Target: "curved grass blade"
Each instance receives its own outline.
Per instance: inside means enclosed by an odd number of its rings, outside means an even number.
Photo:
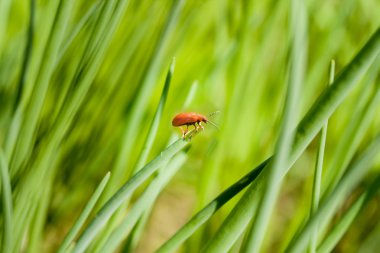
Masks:
[[[379,191],[380,185],[380,176],[378,176],[365,191],[357,199],[350,207],[345,213],[341,219],[335,224],[333,228],[323,240],[319,246],[317,252],[320,253],[325,253],[332,252],[334,248],[357,216],[365,205],[372,199],[377,195],[375,194]]]
[[[8,164],[2,148],[0,148],[0,171],[1,181],[2,203],[3,210],[2,211],[3,224],[2,239],[2,252],[11,252],[12,246],[13,238],[12,225],[13,227],[12,218],[13,214],[12,197],[11,183],[10,181]]]
[[[84,209],[81,213],[78,219],[74,224],[66,236],[61,245],[58,249],[57,251],[58,253],[62,253],[66,251],[78,233],[81,228],[93,209],[100,196],[109,180],[110,176],[110,172],[108,172],[102,180],[93,194],[86,205]]]
[[[333,159],[332,163],[326,170],[326,183],[327,187],[324,194],[328,194],[337,184],[344,173],[344,171],[359,146],[360,142],[370,126],[372,120],[375,115],[375,111],[378,106],[380,97],[380,83],[374,85],[374,91],[372,91],[370,97],[368,98],[364,96],[359,99],[363,100],[363,106],[360,106],[354,111],[352,119],[336,148],[336,152],[334,154],[335,159]],[[380,67],[380,54],[368,72],[368,77],[363,81],[369,83],[379,82],[380,79],[375,80],[378,75]]]
[[[327,133],[328,121],[326,121],[325,125],[322,127],[319,145],[316,161],[315,170],[313,181],[312,198],[310,212],[310,216],[314,215],[313,214],[318,208],[320,198],[320,194],[322,175],[324,156],[326,140]],[[318,235],[318,229],[316,228],[312,235],[310,243],[310,253],[314,253],[316,251]],[[336,61],[332,60],[330,65],[329,80],[329,85],[333,84],[334,79],[335,69],[335,62]]]
[[[380,133],[372,141],[363,152],[356,161],[352,163],[347,170],[347,171],[340,182],[321,204],[317,211],[308,221],[302,230],[290,242],[285,252],[303,252],[310,237],[311,232],[315,229],[317,225],[323,229],[324,227],[336,210],[338,206],[360,181],[368,171],[370,169],[373,162],[380,149]]]
[[[195,215],[190,220],[156,251],[158,253],[164,253],[173,252],[187,239],[203,224],[209,219],[210,219],[215,212],[253,181],[257,178],[257,177],[268,163],[271,158],[269,158],[259,165],[235,183],[220,194],[213,200]]]
[[[85,70],[81,69],[80,73],[75,77],[75,81],[81,81],[78,89],[73,95],[72,101],[63,108],[52,129],[47,138],[48,142],[44,149],[44,152],[40,152],[35,160],[33,167],[29,172],[27,177],[23,177],[23,186],[18,193],[15,203],[15,213],[16,221],[24,225],[15,227],[17,228],[15,235],[20,245],[22,236],[25,232],[23,227],[26,224],[30,224],[30,220],[32,214],[31,210],[35,210],[40,200],[38,197],[43,189],[40,185],[38,188],[34,187],[36,181],[42,184],[47,184],[46,178],[46,173],[48,172],[60,143],[67,132],[69,127],[83,100],[87,90],[90,86],[104,56],[104,52],[109,44],[105,43],[110,41],[119,21],[120,17],[125,9],[126,2],[124,1],[122,6],[117,10],[121,12],[116,15],[113,11],[115,6],[109,1],[109,5],[105,5],[104,10],[108,8],[108,12],[104,11],[103,16],[99,18],[99,22],[110,24],[109,30],[104,28],[104,24],[96,27],[94,34],[91,35],[94,41],[90,41],[98,45],[88,45],[86,46],[93,51],[86,53],[90,54],[89,64]],[[100,38],[107,39],[100,45],[98,46]],[[112,16],[112,22],[108,22]],[[49,180],[54,179],[51,176]]]
[[[172,77],[174,72],[175,62],[175,58],[173,58],[168,71],[163,89],[161,95],[159,103],[152,121],[148,131],[148,134],[144,142],[143,148],[133,171],[132,174],[133,175],[142,168],[145,163],[153,145],[154,140],[156,137],[158,129],[163,113],[164,107],[166,103],[167,98]],[[120,208],[119,212],[116,212],[112,218],[108,227],[104,234],[102,235],[102,239],[98,242],[97,247],[103,247],[105,242],[107,241],[109,236],[115,225],[115,222],[119,221],[120,216],[124,214],[124,208]],[[125,204],[127,207],[129,200],[125,200]]]
[[[64,55],[74,40],[83,29],[85,26],[87,24],[94,18],[97,16],[95,15],[100,9],[102,5],[101,2],[95,2],[90,8],[77,23],[74,29],[71,33],[69,37],[65,39],[65,44],[61,47],[59,55],[57,58],[58,59],[56,63],[56,65],[57,65]]]
[[[38,122],[47,91],[54,68],[53,67],[57,59],[58,51],[72,12],[73,1],[60,1],[58,6],[53,24],[51,28],[47,44],[44,53],[43,60],[40,67],[30,101],[26,109],[20,131],[17,140],[10,140],[14,145],[10,144],[11,150],[10,148],[9,153],[13,154],[10,163],[12,170],[17,171],[21,165],[30,154],[30,153]]]
[[[35,0],[30,0],[29,22],[25,50],[22,64],[20,78],[17,90],[17,92],[13,107],[13,111],[15,112],[20,102],[26,79],[26,75],[28,68],[29,63],[30,63],[33,46],[34,31],[35,9]]]
[[[141,216],[135,227],[133,229],[130,236],[129,237],[125,244],[122,248],[122,252],[133,252],[134,248],[139,240],[150,214],[150,209],[144,212]],[[188,92],[187,96],[183,105],[182,108],[184,110],[189,107],[193,100],[197,91],[199,84],[197,80],[192,83],[192,84]],[[163,176],[161,180],[165,180],[165,177],[168,177],[168,175],[165,171],[165,166],[158,171],[159,176],[159,178],[162,173],[166,176]],[[172,143],[177,137],[177,136],[174,132],[169,139],[169,140],[168,144]]]
[[[288,83],[288,88],[286,96],[285,105],[279,138],[276,144],[275,153],[272,164],[268,167],[268,176],[266,179],[262,197],[258,207],[258,212],[248,234],[247,245],[243,252],[259,252],[263,244],[265,233],[267,230],[271,214],[272,214],[282,182],[281,174],[284,166],[288,163],[288,159],[293,141],[294,135],[293,130],[296,124],[298,112],[297,105],[300,101],[299,97],[301,85],[304,77],[307,54],[307,20],[306,9],[301,0],[293,0],[291,3],[291,25],[290,29],[292,33],[291,54],[290,71]],[[210,248],[206,248],[205,252],[215,252],[210,243]]]
[[[164,107],[166,103],[167,98],[172,77],[174,72],[175,62],[175,58],[173,58],[168,71],[165,82],[162,92],[160,100],[152,122],[149,128],[148,134],[145,140],[144,144],[143,149],[136,164],[133,174],[140,170],[142,166],[146,163],[149,152],[150,152],[153,145],[154,140],[157,134],[158,129],[163,113]]]
[[[168,44],[169,39],[175,28],[179,19],[182,8],[184,4],[184,0],[180,0],[175,2],[172,8],[164,28],[164,31],[160,37],[153,54],[152,61],[149,66],[147,72],[141,85],[141,89],[138,94],[131,110],[130,116],[127,121],[126,127],[123,134],[121,146],[113,171],[113,176],[110,183],[105,192],[105,199],[109,197],[109,196],[122,181],[120,181],[124,178],[125,172],[125,167],[128,161],[130,160],[134,145],[130,145],[135,142],[137,137],[136,133],[139,133],[139,128],[146,106],[146,101],[147,101],[159,72],[162,65],[162,61],[164,56],[165,48]]]
[[[94,238],[104,226],[113,213],[123,204],[125,200],[129,199],[133,191],[140,185],[151,175],[167,162],[176,154],[188,144],[187,140],[179,139],[168,147],[158,156],[156,158],[146,165],[122,186],[103,206],[89,225],[87,226],[82,235],[78,240],[77,244],[73,251],[75,253],[83,252],[88,246]],[[194,131],[190,133],[189,137],[193,136],[197,133]]]
[[[102,253],[113,252],[121,243],[131,231],[138,221],[141,216],[153,206],[155,200],[164,187],[181,167],[183,165],[187,158],[185,154],[175,156],[168,165],[169,166],[164,166],[165,170],[165,173],[160,173],[154,181],[150,184],[131,209],[126,218],[122,222],[119,226],[111,235],[109,239],[100,252]]]

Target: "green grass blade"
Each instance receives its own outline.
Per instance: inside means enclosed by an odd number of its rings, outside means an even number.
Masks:
[[[12,197],[11,183],[10,181],[8,164],[5,156],[2,149],[0,147],[0,168],[1,182],[0,187],[1,185],[2,199],[2,218],[3,222],[2,227],[3,225],[2,238],[2,252],[11,252],[13,239],[13,234],[12,229],[13,225],[12,218],[13,214]]]
[[[33,44],[34,33],[35,11],[35,0],[30,0],[29,22],[28,27],[27,37],[24,55],[21,70],[20,78],[18,86],[17,91],[16,97],[14,102],[13,111],[17,111],[16,110],[19,105],[26,80],[26,76],[28,68],[29,63],[30,64],[32,52]]]
[[[136,164],[133,174],[140,170],[142,166],[146,163],[147,158],[152,148],[154,140],[156,137],[159,125],[159,122],[160,124],[167,98],[172,77],[174,72],[175,62],[175,58],[173,58],[168,71],[165,82],[162,92],[160,100],[152,122],[149,128],[148,134],[145,140],[144,144],[143,149]]]
[[[376,156],[380,148],[380,135],[378,135],[367,147],[360,156],[347,170],[347,172],[337,186],[321,204],[317,211],[308,221],[304,227],[292,240],[289,244],[285,252],[303,252],[306,246],[312,232],[316,227],[317,225],[322,228],[326,225],[326,221],[329,221],[331,217],[337,209],[338,205],[342,203],[345,198],[361,180],[371,167]]]
[[[340,219],[333,227],[331,231],[328,234],[323,240],[319,246],[317,252],[320,253],[325,253],[332,252],[334,248],[357,216],[365,205],[372,199],[377,195],[375,193],[379,192],[380,184],[380,176],[377,177],[371,184],[357,199],[349,208]]]
[[[159,102],[154,116],[148,131],[148,135],[146,136],[142,150],[138,160],[132,173],[132,176],[143,167],[152,148],[154,140],[156,137],[158,129],[163,113],[167,98],[172,77],[174,72],[175,63],[175,59],[174,57],[168,70],[166,78]],[[98,243],[98,247],[102,247],[108,237],[110,233],[114,228],[115,222],[119,222],[119,218],[123,213],[125,208],[120,208],[119,212],[115,213],[115,217],[112,218],[109,224],[108,228],[102,236],[102,239]],[[125,200],[125,207],[127,207],[129,200]]]
[[[76,236],[79,232],[84,223],[92,211],[94,207],[110,178],[110,172],[108,172],[102,180],[89,200],[79,217],[70,230],[63,241],[60,247],[58,248],[57,252],[60,253],[65,252],[73,241]]]
[[[183,139],[179,139],[167,148],[158,156],[153,160],[145,166],[138,172],[119,189],[104,205],[100,210],[92,221],[87,227],[79,239],[77,244],[73,252],[76,253],[82,252],[86,249],[93,239],[99,232],[107,222],[110,217],[131,195],[134,190],[140,185],[152,174],[156,171],[164,164],[168,161],[177,153],[189,143]],[[195,132],[191,132],[192,135]]]
[[[108,6],[107,3],[103,9],[102,15],[99,16],[98,21],[107,24],[112,16],[112,21],[106,30],[103,24],[96,28],[91,35],[92,40],[87,45],[88,50],[83,61],[88,60],[87,68],[78,70],[77,75],[74,80],[80,83],[70,102],[66,103],[50,132],[47,138],[48,142],[43,152],[39,152],[32,169],[27,177],[23,177],[24,184],[19,193],[15,206],[17,216],[25,218],[18,218],[22,224],[29,224],[32,212],[28,211],[28,207],[35,211],[35,207],[30,207],[30,205],[38,205],[39,199],[35,196],[39,196],[44,187],[34,188],[33,187],[36,181],[40,184],[46,184],[46,174],[52,163],[55,158],[55,154],[70,125],[82,102],[88,89],[90,87],[104,56],[104,52],[108,46],[113,33],[117,27],[118,19],[123,14],[112,15],[115,6],[110,1]],[[20,225],[19,230],[16,234],[20,240],[24,231]],[[99,46],[90,43],[99,44],[101,39],[105,39],[104,43]],[[119,12],[126,10],[120,7]],[[35,201],[29,202],[30,199],[36,199]],[[29,189],[33,188],[33,192]],[[107,13],[107,7],[109,8]],[[49,180],[52,180],[52,176]]]
[[[213,200],[203,208],[196,214],[179,230],[167,241],[155,252],[159,253],[166,253],[173,252],[187,239],[203,224],[210,219],[215,212],[236,195],[254,180],[255,180],[270,160],[269,158],[236,182],[236,183],[231,186],[220,194]]]
[[[168,42],[178,22],[182,8],[184,4],[184,1],[180,0],[174,3],[168,18],[163,32],[159,39],[152,57],[152,61],[149,65],[148,70],[141,85],[141,89],[138,94],[131,110],[130,116],[128,117],[125,131],[123,134],[121,146],[113,171],[113,177],[111,178],[110,187],[107,187],[105,197],[107,198],[121,182],[125,175],[131,173],[125,173],[125,167],[127,163],[131,158],[131,153],[133,150],[133,145],[130,143],[135,143],[139,130],[139,126],[143,117],[146,106],[146,102],[151,94],[152,88],[159,73],[161,68],[165,50],[168,45]]]
[[[340,141],[337,146],[336,151],[334,156],[335,158],[331,164],[327,169],[326,182],[327,187],[326,192],[330,192],[337,184],[344,173],[344,170],[352,158],[360,143],[371,124],[372,120],[376,113],[375,111],[378,106],[380,93],[379,88],[379,84],[374,86],[374,91],[370,93],[370,98],[363,97],[363,106],[360,106],[354,111],[352,119]],[[378,56],[373,65],[368,72],[368,78],[363,81],[370,83],[374,83],[380,68],[380,56]]]
[[[168,165],[163,167],[165,173],[160,173],[152,182],[147,188],[134,205],[129,212],[126,217],[115,231],[111,235],[109,239],[100,252],[102,253],[113,252],[117,248],[130,232],[139,220],[139,219],[145,212],[150,210],[155,200],[164,187],[175,174],[179,170],[186,160],[186,155],[178,155],[171,160]]]
[[[59,60],[61,60],[68,49],[78,35],[89,22],[96,17],[96,14],[100,9],[102,5],[100,2],[96,2],[91,7],[83,16],[78,22],[75,26],[74,30],[71,33],[69,37],[65,39],[65,43],[62,46],[60,50],[59,55],[57,59],[56,66],[59,62]]]
[[[144,212],[140,216],[139,220],[136,225],[123,248],[123,251],[134,251],[134,247],[139,239],[141,234],[141,230],[145,227],[146,222],[150,214],[151,208],[147,207],[146,207]],[[166,99],[169,88],[171,77],[173,75],[175,64],[175,58],[173,58],[169,71],[167,75],[164,88],[160,100],[159,107],[154,118],[154,122],[158,113],[162,114],[162,112]],[[164,166],[158,171],[159,176],[153,181],[158,185],[160,181],[167,181],[171,179],[171,175],[166,173],[166,166]],[[148,154],[147,151],[144,156],[140,155],[139,159],[137,165],[141,159],[144,159],[144,163]],[[158,128],[158,124],[161,120],[161,114],[156,122],[157,126],[154,128]],[[140,168],[144,164],[140,162],[140,166],[135,166],[135,170]],[[153,129],[153,121],[149,131],[149,135],[151,135],[151,129]],[[196,92],[193,90],[191,90],[189,95],[194,95],[191,91]],[[154,204],[150,203],[150,207]],[[175,140],[176,136],[172,139]],[[157,129],[153,131],[157,132]],[[169,141],[169,144],[173,142]],[[152,148],[150,146],[149,150]],[[157,184],[156,179],[158,181]],[[187,99],[190,97],[188,96]],[[191,100],[186,101],[192,101]]]
[[[310,212],[310,216],[314,215],[313,214],[318,208],[320,198],[320,194],[322,175],[324,156],[326,140],[327,133],[328,121],[326,121],[325,125],[322,127],[320,139],[319,146],[317,153],[315,169],[313,181],[312,198]],[[310,245],[310,252],[312,253],[316,252],[317,243],[318,235],[318,229],[315,229],[312,235]],[[336,61],[332,60],[330,65],[329,80],[330,85],[334,82],[335,66],[335,62]]]
[[[191,86],[185,101],[182,107],[182,109],[187,109],[191,104],[194,99],[194,97],[197,91],[199,86],[199,82],[198,81],[194,81]]]
[[[294,134],[293,130],[297,121],[298,110],[297,105],[299,101],[299,95],[302,82],[304,77],[307,53],[307,20],[306,9],[302,2],[298,0],[294,0],[290,2],[292,7],[291,16],[291,26],[292,38],[290,70],[287,93],[285,103],[279,138],[276,144],[275,153],[272,164],[267,169],[269,173],[264,186],[263,195],[258,207],[258,212],[248,234],[247,245],[244,252],[259,252],[262,246],[269,222],[272,213],[282,184],[282,171],[288,162],[288,158],[291,148],[293,142]],[[213,248],[211,243],[204,252],[212,252],[219,251],[217,247]],[[214,246],[219,244],[216,240]],[[224,246],[226,251],[229,248]]]
[[[378,29],[371,37],[363,48],[341,73],[331,86],[324,91],[304,117],[298,126],[294,144],[292,150],[286,172],[302,153],[337,107],[343,100],[372,63],[380,51],[380,29]],[[249,188],[222,225],[218,232],[223,239],[224,244],[232,245],[243,231],[250,220],[255,206],[250,204],[254,202],[257,189],[261,184],[260,179],[264,175],[259,175],[259,177]]]
[[[73,1],[60,1],[50,33],[43,57],[44,59],[41,64],[36,81],[36,86],[34,87],[30,102],[26,109],[17,142],[16,147],[11,145],[12,149],[9,153],[15,153],[12,157],[10,165],[11,169],[17,171],[25,160],[30,154],[31,150],[42,108],[50,81],[54,69],[53,67],[56,61],[61,43],[72,11]]]

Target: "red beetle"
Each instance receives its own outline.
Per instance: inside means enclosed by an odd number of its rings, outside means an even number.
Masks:
[[[198,113],[192,112],[185,112],[187,113],[182,113],[178,114],[174,117],[172,121],[172,125],[176,127],[186,126],[186,130],[180,128],[182,132],[182,137],[185,138],[185,136],[188,131],[188,126],[192,124],[197,131],[200,127],[201,129],[205,128],[201,125],[202,122],[206,123],[210,123],[216,127],[218,127],[214,123],[208,120],[205,116]]]

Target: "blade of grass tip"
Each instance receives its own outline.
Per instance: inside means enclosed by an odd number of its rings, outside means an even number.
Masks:
[[[171,35],[175,28],[181,13],[184,2],[183,0],[175,1],[175,2],[171,10],[163,32],[160,37],[152,57],[152,61],[149,66],[147,74],[145,75],[141,85],[141,89],[138,94],[131,110],[130,116],[127,120],[126,128],[123,134],[121,146],[113,171],[113,177],[111,178],[111,182],[107,188],[105,194],[105,198],[106,200],[109,196],[121,182],[125,174],[125,167],[131,156],[131,152],[133,151],[133,145],[130,144],[135,142],[139,132],[139,128],[146,106],[146,102],[148,98],[162,65],[162,61],[164,56],[165,50]]]
[[[22,93],[25,83],[26,79],[26,75],[28,68],[29,63],[31,59],[32,52],[33,46],[34,31],[35,9],[35,0],[29,0],[30,4],[29,19],[28,26],[27,37],[24,54],[21,70],[20,79],[18,85],[16,97],[14,101],[13,110],[15,112],[18,106],[21,99]]]
[[[167,98],[172,77],[174,72],[175,64],[175,58],[173,58],[168,71],[165,82],[162,92],[160,100],[152,122],[149,128],[148,134],[145,140],[144,144],[143,149],[136,164],[133,174],[140,170],[143,165],[144,164],[145,164],[150,151],[153,145],[154,140],[157,134],[158,129],[163,113]]]
[[[324,155],[326,141],[328,122],[327,120],[325,124],[322,128],[320,139],[319,146],[317,154],[314,177],[313,181],[312,198],[310,212],[310,216],[312,216],[314,212],[318,209],[320,194],[322,174]],[[310,252],[312,253],[316,252],[317,243],[318,235],[318,228],[316,228],[312,234],[310,245]],[[330,64],[329,79],[329,85],[333,84],[334,79],[335,69],[335,62],[333,59]]]
[[[298,125],[292,150],[289,161],[284,171],[283,176],[285,175],[322,127],[325,122],[342,102],[348,93],[362,76],[380,52],[380,29],[378,29],[371,37],[355,57],[338,76],[333,85],[329,86],[317,99]],[[267,172],[263,171],[253,182],[246,192],[225,220],[217,233],[220,238],[219,242],[224,242],[224,245],[232,245],[241,234],[251,219],[253,211],[256,207],[255,203],[256,193],[259,187],[262,187],[262,180]]]
[[[322,241],[318,248],[317,253],[325,253],[332,252],[334,248],[357,216],[362,209],[368,202],[374,198],[379,190],[380,186],[380,175],[379,175],[361,195],[357,199],[349,208],[344,214],[342,218],[333,226],[332,230],[328,234]]]
[[[307,19],[306,8],[301,0],[291,0],[291,25],[290,29],[292,33],[290,72],[288,83],[288,89],[286,97],[279,139],[276,145],[273,163],[268,167],[269,173],[264,186],[263,195],[258,207],[258,212],[249,232],[245,252],[259,252],[261,248],[270,219],[274,207],[281,187],[282,177],[281,177],[283,168],[288,164],[289,156],[294,136],[294,129],[296,125],[298,112],[297,107],[299,100],[299,91],[304,77],[307,53]],[[218,247],[214,248],[212,245],[218,245],[219,243],[211,244],[206,248],[205,252],[213,252],[217,251]]]
[[[153,145],[154,140],[156,137],[158,129],[163,113],[167,98],[172,77],[174,72],[175,62],[175,58],[173,58],[169,68],[167,74],[163,89],[161,95],[160,100],[158,105],[154,116],[148,131],[148,133],[145,139],[143,147],[137,162],[132,173],[132,175],[141,169],[145,163]],[[129,200],[126,200],[124,204],[124,208],[120,208],[118,212],[117,211],[110,221],[109,225],[98,244],[101,248],[106,241],[107,241],[110,234],[114,228],[115,224],[119,221],[120,216],[124,215],[124,212],[128,205]]]
[[[36,85],[33,90],[30,102],[26,109],[17,142],[15,148],[13,145],[14,153],[10,163],[12,170],[17,170],[29,155],[31,150],[32,145],[35,132],[37,128],[38,122],[47,91],[54,68],[53,68],[58,54],[58,50],[62,40],[69,20],[71,16],[73,3],[75,1],[63,1],[61,0],[56,11],[56,15],[54,19],[53,25],[51,28],[47,44],[44,53],[44,59],[41,64],[36,81]]]
[[[201,210],[196,214],[179,230],[156,251],[158,253],[166,253],[173,252],[187,239],[203,224],[209,219],[210,219],[215,212],[242,190],[254,180],[261,172],[268,163],[271,158],[269,158],[266,160],[240,179],[235,183],[220,194],[213,200]]]
[[[138,221],[136,221],[137,224],[132,231],[132,232],[125,244],[122,248],[123,248],[122,252],[133,252],[135,245],[139,239],[140,236],[148,218],[149,217],[151,208],[145,206],[145,211],[141,213]],[[171,76],[173,75],[175,64],[175,58],[173,58],[165,83],[164,89],[162,93],[162,97],[166,93],[165,97],[165,101],[163,101],[162,107],[164,106],[169,88]],[[160,181],[170,180],[171,176],[170,174],[166,172],[166,166],[164,166],[158,170],[158,176],[154,179],[152,183],[160,185]],[[143,163],[141,161],[140,166],[135,166],[135,170],[142,166]],[[157,127],[158,129],[158,124],[161,119],[161,115],[157,123]],[[145,156],[144,163],[145,163],[148,152]],[[152,203],[149,203],[150,206],[153,206],[153,200]],[[138,159],[144,158],[141,155]],[[169,72],[170,74],[170,80],[169,77]],[[156,113],[158,113],[158,109]],[[160,174],[164,173],[164,175]],[[166,86],[167,83],[167,88]],[[161,100],[160,103],[161,105]],[[163,107],[161,110],[162,111]]]
[[[61,253],[65,252],[73,241],[76,236],[79,232],[81,228],[93,209],[100,196],[109,180],[110,176],[110,172],[107,172],[107,173],[100,183],[91,197],[77,220],[71,228],[67,235],[65,237],[62,243],[56,252]]]
[[[354,111],[352,119],[346,129],[343,136],[337,146],[334,155],[334,159],[331,164],[326,170],[327,174],[325,178],[327,188],[325,192],[329,193],[336,185],[344,173],[344,170],[352,158],[360,143],[364,135],[367,131],[372,121],[374,114],[379,102],[380,84],[375,87],[374,86],[375,92],[371,92],[370,97],[366,99],[360,98],[363,102],[363,106],[360,106]],[[376,81],[380,67],[380,54],[368,72],[368,76],[364,82],[373,83]]]
[[[189,143],[181,138],[168,147],[158,156],[146,165],[123,185],[102,207],[99,211],[96,216],[86,228],[81,236],[78,240],[73,252],[76,253],[83,252],[88,246],[94,238],[104,226],[113,213],[127,200],[135,189],[140,185],[151,175],[156,171],[164,164],[168,161],[176,154],[185,147]],[[192,136],[198,134],[194,131],[191,132]]]
[[[182,107],[182,109],[185,109],[189,107],[193,100],[198,89],[199,85],[199,81],[197,80],[195,80],[192,84],[189,91],[184,103]]]
[[[333,191],[322,202],[316,213],[310,218],[304,227],[290,242],[285,252],[303,252],[309,240],[312,231],[318,226],[323,229],[326,224],[339,206],[353,189],[370,169],[380,149],[380,134],[378,134],[360,155],[358,159],[350,165],[342,179]]]
[[[1,184],[0,184],[2,195],[2,209],[3,207],[2,214],[3,221],[2,228],[3,226],[2,237],[2,252],[11,252],[13,239],[12,236],[13,235],[12,230],[12,212],[13,214],[12,198],[11,181],[10,183],[8,164],[5,156],[3,152],[2,148],[0,148],[0,162]]]
[[[119,246],[139,220],[139,219],[145,211],[150,210],[159,194],[166,185],[175,174],[179,170],[188,157],[184,154],[178,154],[169,162],[168,166],[165,166],[165,174],[163,173],[159,174],[155,180],[151,183],[133,206],[130,211],[118,227],[112,234],[109,239],[100,252],[103,253],[114,252],[117,247]]]

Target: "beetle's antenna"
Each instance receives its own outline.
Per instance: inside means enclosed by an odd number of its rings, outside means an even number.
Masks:
[[[207,120],[207,123],[209,123],[214,126],[217,130],[220,130],[218,125],[215,123],[209,120]]]
[[[220,110],[216,110],[218,111],[215,111],[209,114],[208,117],[212,117],[215,116],[215,115],[220,113]]]

